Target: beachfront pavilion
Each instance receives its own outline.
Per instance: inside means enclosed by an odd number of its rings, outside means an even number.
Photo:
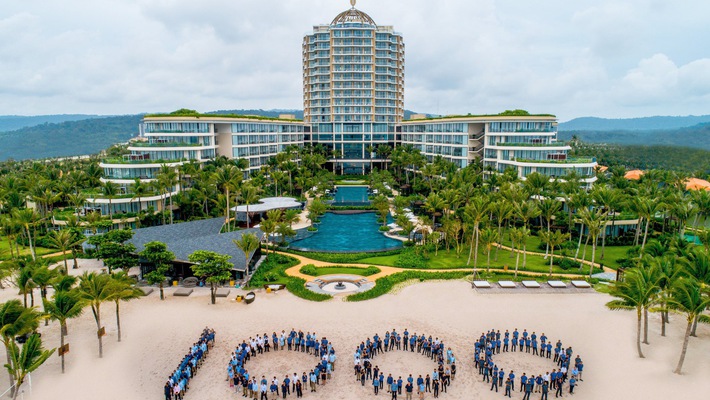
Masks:
[[[128,242],[135,245],[138,252],[142,251],[146,243],[157,241],[165,243],[169,251],[175,253],[175,260],[168,274],[172,280],[179,280],[193,276],[188,256],[197,250],[207,250],[233,257],[228,261],[233,264],[232,279],[240,280],[253,273],[258,266],[261,258],[261,250],[257,249],[247,262],[244,252],[234,244],[233,240],[239,240],[245,233],[253,233],[261,240],[264,233],[258,229],[244,229],[236,231],[220,233],[224,222],[224,218],[213,218],[215,219],[200,220],[176,224],[136,229],[133,238]],[[140,260],[141,276],[153,270],[154,266]]]
[[[278,209],[283,210],[294,209],[303,210],[303,204],[294,198],[288,197],[272,197],[260,199],[258,203],[247,205],[240,205],[231,209],[231,211],[235,213],[236,220],[241,224],[247,225],[246,224],[247,207],[249,214],[249,222],[251,227],[256,226],[264,217],[267,212],[271,210]]]

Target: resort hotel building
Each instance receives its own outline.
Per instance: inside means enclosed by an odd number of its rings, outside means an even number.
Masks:
[[[588,186],[594,182],[595,159],[568,159],[569,146],[556,140],[557,122],[553,115],[516,115],[464,116],[433,118],[418,115],[404,121],[404,37],[391,26],[378,25],[369,15],[355,8],[355,1],[351,0],[353,7],[337,15],[330,24],[314,26],[312,32],[305,35],[302,46],[304,120],[297,120],[291,115],[274,118],[210,114],[192,115],[146,115],[140,127],[140,138],[129,143],[129,153],[120,159],[103,159],[104,179],[120,185],[120,195],[112,200],[98,195],[88,199],[89,204],[101,208],[103,214],[109,214],[109,204],[113,213],[136,212],[152,207],[157,211],[161,211],[164,197],[174,195],[180,188],[177,182],[167,193],[149,192],[139,197],[131,191],[136,178],[144,182],[154,181],[161,168],[176,168],[188,162],[204,163],[218,156],[248,160],[245,176],[266,164],[270,158],[290,147],[317,143],[328,149],[329,165],[338,174],[368,174],[372,165],[383,166],[387,161],[376,150],[379,145],[397,146],[412,145],[430,160],[440,156],[463,169],[478,158],[487,170],[501,172],[513,167],[522,180],[533,171],[559,178],[575,170]]]

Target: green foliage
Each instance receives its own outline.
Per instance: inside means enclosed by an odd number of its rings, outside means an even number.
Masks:
[[[363,259],[373,257],[396,255],[403,251],[402,249],[388,250],[389,251],[377,252],[341,253],[311,252],[307,252],[290,249],[282,249],[282,251],[304,256],[316,260],[335,263],[355,263]]]
[[[389,292],[397,284],[413,279],[421,281],[432,280],[452,280],[463,279],[469,275],[470,271],[435,272],[405,271],[377,279],[375,287],[365,292],[358,293],[347,296],[345,300],[353,302],[368,300],[381,296]]]
[[[317,269],[313,264],[309,264],[304,266],[298,271],[303,274],[313,276],[317,276],[318,272],[317,273]]]
[[[423,255],[417,249],[409,248],[401,252],[399,256],[395,262],[395,266],[400,268],[427,269],[427,261]]]
[[[266,258],[252,276],[249,282],[249,287],[259,287],[265,284],[275,283],[286,284],[289,277],[286,275],[285,270],[298,264],[299,262],[297,259],[279,254],[271,253]]]
[[[351,266],[336,266],[316,267],[311,263],[300,268],[299,272],[303,274],[312,276],[335,275],[349,275],[370,276],[381,272],[380,268],[374,266],[370,266],[366,268]]]
[[[313,292],[305,287],[306,281],[300,278],[291,277],[288,281],[286,285],[287,290],[294,295],[303,299],[313,301],[320,302],[330,300],[333,296]]]
[[[563,257],[555,257],[553,263],[553,264],[558,266],[563,270],[573,269],[579,267],[579,262],[569,258]]]
[[[651,146],[636,144],[632,145],[628,144],[624,145],[596,144],[585,143],[577,147],[575,152],[579,155],[595,156],[600,164],[611,167],[619,166],[631,169],[636,168],[644,170],[653,169],[690,172],[701,171],[707,174],[710,169],[710,146],[707,139],[710,135],[710,123],[700,137],[695,141],[682,136],[671,135],[666,137],[672,140],[678,137],[684,137],[683,143],[697,143],[698,147],[693,148],[663,145],[655,145]]]

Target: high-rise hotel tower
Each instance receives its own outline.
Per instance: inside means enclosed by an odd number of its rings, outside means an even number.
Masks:
[[[389,26],[377,25],[369,15],[355,8],[356,0],[351,0],[352,8],[337,15],[329,25],[314,26],[312,33],[305,36],[303,42],[304,122],[312,127],[312,141],[328,148],[337,172],[360,174],[368,172],[373,162],[385,161],[376,149],[383,144],[394,148],[396,127],[404,117],[404,44],[402,35]]]

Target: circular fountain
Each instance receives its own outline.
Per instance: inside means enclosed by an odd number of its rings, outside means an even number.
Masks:
[[[371,289],[374,285],[374,283],[369,281],[362,276],[352,275],[331,275],[329,276],[322,276],[307,284],[306,287],[311,290],[318,293],[333,295],[348,294],[365,291]]]

